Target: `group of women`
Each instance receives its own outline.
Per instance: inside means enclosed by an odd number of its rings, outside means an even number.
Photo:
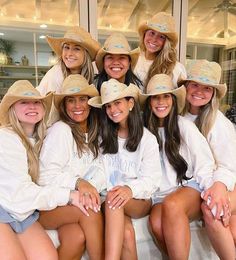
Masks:
[[[138,259],[132,218],[140,218],[149,215],[149,228],[156,245],[173,260],[188,259],[191,240],[189,222],[196,219],[204,218],[207,233],[220,259],[235,260],[236,220],[236,193],[235,189],[236,175],[236,132],[232,124],[219,110],[219,104],[226,92],[226,85],[220,83],[221,69],[219,64],[205,60],[192,60],[187,63],[186,68],[178,62],[175,48],[178,40],[172,15],[161,12],[139,26],[140,48],[132,50],[123,34],[115,33],[109,36],[102,47],[82,28],[75,27],[66,32],[63,38],[47,37],[48,43],[59,58],[58,63],[50,69],[36,88],[25,80],[16,81],[9,89],[0,105],[0,174],[1,178],[0,191],[0,259],[63,259],[67,260],[80,259],[86,249],[90,259],[100,260]],[[60,245],[56,250],[44,229],[57,229]],[[99,72],[94,76],[94,62]]]

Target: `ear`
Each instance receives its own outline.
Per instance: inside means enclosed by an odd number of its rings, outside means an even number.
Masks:
[[[134,106],[134,101],[135,103],[134,98],[130,98],[128,102],[129,110],[129,111],[133,111],[132,110]]]

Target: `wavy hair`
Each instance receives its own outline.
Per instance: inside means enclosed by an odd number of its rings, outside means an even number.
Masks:
[[[147,84],[151,78],[152,77],[156,74],[166,74],[172,77],[172,73],[177,61],[177,55],[175,46],[174,46],[172,41],[170,41],[167,36],[163,47],[157,54],[148,72],[148,74],[144,86],[145,84],[145,93]],[[145,52],[146,49],[144,45],[143,40],[141,44],[140,43],[140,48]]]
[[[119,123],[115,123],[110,119],[106,113],[106,109],[104,105],[102,108],[101,116],[102,122],[101,133],[102,141],[100,145],[103,151],[101,152],[104,154],[114,154],[118,152],[118,137]],[[133,109],[129,113],[127,120],[128,126],[128,137],[126,140],[125,147],[128,151],[132,152],[136,151],[139,144],[143,135],[143,125],[142,120],[140,114],[140,110],[139,105],[134,99],[134,105]],[[125,97],[126,101],[127,100],[134,97]]]
[[[79,74],[80,74],[86,78],[90,85],[91,84],[93,83],[94,75],[94,71],[91,58],[87,50],[83,48],[84,52],[85,55],[84,60],[81,66],[81,70]],[[61,68],[64,78],[64,79],[71,74],[72,74],[70,70],[70,69],[67,68],[63,60],[62,61],[62,57],[60,57],[58,62],[60,63]]]
[[[214,91],[210,102],[207,104],[201,107],[200,108],[200,112],[197,117],[195,121],[195,123],[199,130],[203,135],[206,139],[211,129],[215,122],[218,109],[219,109],[220,101],[219,95],[217,90],[214,87],[213,89]],[[191,106],[187,100],[186,99],[186,104],[184,109],[183,111],[183,115],[184,115],[190,110],[190,106]]]
[[[64,97],[59,106],[59,111],[60,119],[65,123],[70,126],[72,133],[74,139],[77,146],[78,155],[81,157],[84,152],[85,152],[89,149],[93,154],[94,158],[97,158],[99,146],[98,145],[98,133],[99,125],[98,116],[98,112],[96,108],[91,107],[87,122],[88,130],[88,139],[86,143],[86,137],[80,126],[80,124],[71,119],[67,113],[65,103],[66,97]]]
[[[184,159],[180,154],[181,138],[178,122],[178,114],[177,101],[175,96],[171,94],[173,102],[172,107],[168,116],[164,118],[164,124],[165,142],[163,145],[163,141],[160,136],[158,130],[160,126],[160,120],[152,111],[150,103],[151,97],[146,100],[144,112],[143,117],[144,121],[144,125],[156,136],[159,146],[160,152],[164,149],[169,162],[176,171],[177,178],[177,182],[182,185],[183,180],[189,180],[193,177],[187,177],[186,174],[188,166],[187,162]]]
[[[35,142],[36,141],[34,145],[30,142],[29,138],[26,135],[17,117],[14,109],[12,105],[8,110],[9,116],[9,121],[10,123],[5,127],[8,127],[12,129],[20,138],[24,147],[25,147],[27,155],[28,168],[28,172],[31,177],[33,182],[36,182],[38,178],[39,172],[39,154],[42,146],[46,131],[46,125],[44,117],[40,122],[38,122],[35,126],[33,137],[35,138]],[[44,109],[46,108],[43,102]]]

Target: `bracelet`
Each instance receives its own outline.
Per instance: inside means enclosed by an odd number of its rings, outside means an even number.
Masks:
[[[82,178],[79,177],[76,181],[75,186],[75,190],[78,190],[79,184],[82,179]]]

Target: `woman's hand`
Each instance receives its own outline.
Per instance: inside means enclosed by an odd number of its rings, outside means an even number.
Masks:
[[[112,209],[119,208],[123,207],[132,197],[133,196],[132,191],[129,186],[125,186],[127,185],[123,186],[117,186],[110,190],[107,194],[107,196],[106,200],[108,201],[109,207],[110,208]]]
[[[79,191],[71,191],[70,194],[69,200],[68,204],[71,205],[78,207],[86,216],[89,216],[89,214],[87,210],[84,206],[80,201],[80,198],[81,196]]]
[[[215,182],[211,187],[204,192],[203,200],[206,201],[206,202],[208,206],[211,210],[215,207],[216,207],[216,210],[215,219],[221,219],[225,221],[222,221],[224,225],[227,224],[228,221],[230,216],[231,216],[231,211],[229,197],[226,186],[221,182]],[[221,212],[223,212],[223,216],[219,216],[221,215]],[[210,201],[209,203],[209,199],[210,197]]]
[[[88,182],[88,181],[81,179],[76,187],[78,191],[79,189],[80,195],[80,203],[82,203],[82,206],[83,204],[88,211],[89,208],[96,212],[100,211],[100,206],[101,202],[100,200],[100,196],[95,187]]]

